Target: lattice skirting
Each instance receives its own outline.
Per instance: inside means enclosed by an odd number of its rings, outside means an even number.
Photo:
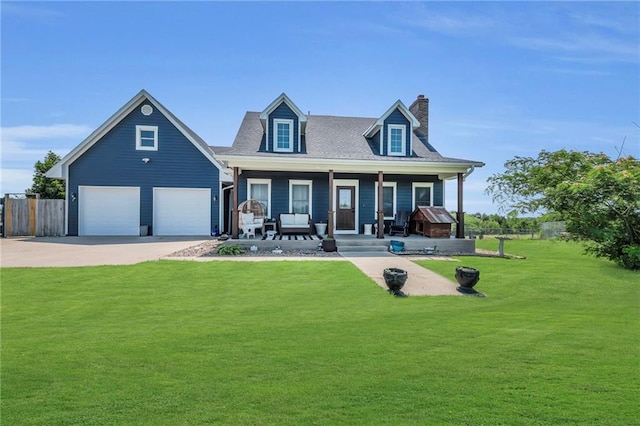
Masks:
[[[323,239],[315,235],[279,235],[277,234],[272,236],[263,235],[262,240],[281,241],[307,241],[314,240],[319,241]]]

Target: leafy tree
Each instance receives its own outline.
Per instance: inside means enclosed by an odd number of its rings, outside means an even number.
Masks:
[[[489,177],[487,191],[502,208],[509,206],[520,212],[533,212],[544,210],[555,215],[566,222],[566,228],[573,238],[586,242],[589,253],[612,260],[628,269],[640,269],[640,162],[631,156],[614,160],[603,154],[561,150],[554,152],[541,151],[537,158],[517,157],[505,163],[506,172]]]
[[[62,159],[59,156],[51,151],[46,154],[44,161],[37,161],[34,166],[33,186],[25,191],[28,193],[39,193],[41,198],[50,199],[65,199],[65,188],[64,183],[62,180],[45,177],[45,173],[58,162]]]

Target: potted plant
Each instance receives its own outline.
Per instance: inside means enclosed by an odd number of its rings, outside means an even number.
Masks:
[[[337,251],[337,248],[335,239],[331,237],[326,237],[322,239],[322,247],[325,252],[333,252]]]
[[[408,276],[407,271],[397,268],[391,267],[389,268],[385,268],[383,272],[383,276],[386,284],[389,289],[389,292],[397,296],[406,296],[401,290],[406,282]]]
[[[459,285],[457,288],[458,291],[465,294],[482,295],[473,288],[479,280],[480,276],[480,271],[475,268],[464,266],[459,266],[455,268],[456,273],[455,274],[456,279]]]

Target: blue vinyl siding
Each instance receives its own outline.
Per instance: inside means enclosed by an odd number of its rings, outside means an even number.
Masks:
[[[368,142],[372,150],[372,152],[376,155],[382,155],[380,149],[380,133],[382,132],[378,131],[380,132],[375,133],[375,135],[369,139],[368,138]]]
[[[384,125],[382,129],[382,139],[383,143],[382,146],[383,150],[382,155],[389,155],[388,150],[388,125],[391,124],[397,125],[401,125],[405,126],[405,148],[406,156],[410,156],[412,155],[410,142],[411,138],[412,131],[409,120],[399,111],[401,110],[395,109],[384,121]]]
[[[219,187],[219,170],[156,108],[150,116],[145,116],[141,113],[139,104],[134,110],[69,166],[69,193],[78,193],[78,186],[131,186],[140,187],[140,225],[153,225],[153,187],[171,187],[210,188],[212,197],[217,195],[220,200]],[[158,126],[158,151],[144,151],[136,150],[136,125]],[[68,235],[78,235],[78,202],[69,201],[68,224]],[[211,227],[219,224],[219,204],[211,201]],[[151,159],[147,164],[142,162],[142,157]]]
[[[274,119],[289,119],[293,120],[293,139],[291,142],[293,146],[293,153],[299,153],[298,146],[299,122],[298,117],[293,110],[291,110],[285,102],[283,102],[269,114],[269,121],[268,125],[269,131],[267,137],[267,150],[270,152],[274,152],[275,141],[274,137],[276,130],[274,124]]]
[[[271,215],[275,220],[280,213],[289,213],[289,181],[293,179],[312,180],[312,210],[311,215],[314,222],[327,221],[328,203],[328,174],[324,173],[298,173],[276,172],[249,171],[245,170],[241,176],[239,183],[238,199],[239,203],[247,199],[247,178],[271,179]]]

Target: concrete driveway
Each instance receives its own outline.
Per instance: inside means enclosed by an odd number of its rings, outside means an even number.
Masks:
[[[133,264],[146,261],[159,259],[172,253],[204,242],[207,238],[173,237],[58,237],[52,238],[15,237],[11,238],[0,238],[0,267],[52,267],[75,266],[118,265]]]

